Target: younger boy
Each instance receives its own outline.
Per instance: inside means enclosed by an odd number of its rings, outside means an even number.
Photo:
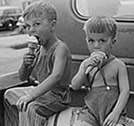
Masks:
[[[23,63],[19,71],[20,78],[22,81],[32,79],[38,80],[39,84],[35,87],[31,86],[29,87],[15,88],[7,90],[5,94],[5,126],[43,126],[47,118],[55,113],[60,111],[66,108],[70,100],[69,94],[67,92],[68,85],[70,84],[71,66],[71,54],[67,46],[61,40],[56,37],[55,30],[57,17],[55,8],[51,4],[44,1],[39,1],[33,3],[24,11],[23,16],[29,35],[35,36],[38,40],[40,48],[37,49],[35,54],[28,53],[24,55]],[[19,110],[19,121],[18,118],[18,111]],[[16,107],[19,108],[17,111]]]
[[[88,48],[90,53],[91,53],[90,57],[84,60],[81,64],[78,73],[73,77],[72,82],[72,88],[76,90],[80,88],[83,84],[86,84],[86,86],[90,87],[85,98],[85,104],[86,104],[83,108],[79,110],[77,119],[74,124],[73,126],[123,126],[125,123],[124,113],[124,109],[128,100],[129,94],[129,85],[127,72],[125,64],[119,59],[111,54],[111,50],[116,41],[117,24],[116,23],[112,18],[104,17],[95,17],[91,18],[86,22],[84,26],[84,30],[86,34],[86,39]]]

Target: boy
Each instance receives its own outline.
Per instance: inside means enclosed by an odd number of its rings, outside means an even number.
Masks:
[[[93,17],[86,22],[84,26],[84,29],[86,36],[87,45],[90,53],[91,53],[90,57],[84,60],[81,64],[78,73],[73,77],[72,82],[72,88],[76,90],[80,88],[83,84],[86,84],[86,86],[90,87],[85,98],[85,106],[81,109],[78,111],[77,120],[74,124],[73,126],[123,126],[125,123],[124,113],[124,109],[128,100],[129,94],[129,85],[127,72],[125,64],[122,61],[111,54],[111,50],[116,41],[116,37],[117,27],[116,23],[112,18],[104,17]]]
[[[71,66],[71,54],[67,46],[60,40],[56,37],[55,30],[57,17],[55,8],[51,4],[42,1],[38,1],[33,3],[24,11],[23,16],[25,24],[26,24],[27,30],[30,36],[35,36],[38,40],[40,47],[36,52],[36,54],[27,53],[23,59],[23,63],[19,71],[20,79],[23,81],[28,79],[33,78],[39,82],[38,86],[35,87],[31,86],[29,87],[15,88],[7,90],[5,94],[5,126],[11,126],[9,125],[18,126],[41,126],[45,124],[47,118],[55,113],[65,109],[70,101],[70,98],[67,92],[68,85],[70,84]],[[17,106],[19,113],[19,121],[18,116],[17,110],[15,106]]]

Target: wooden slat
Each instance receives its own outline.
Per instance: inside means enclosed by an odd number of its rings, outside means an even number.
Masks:
[[[7,89],[13,87],[18,86],[22,84],[26,83],[26,81],[22,82],[19,78],[19,75],[17,71],[15,72],[14,72],[6,74],[0,76],[0,90]]]

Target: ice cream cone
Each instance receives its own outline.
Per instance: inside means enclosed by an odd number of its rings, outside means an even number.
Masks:
[[[38,39],[37,41],[36,37],[32,36],[30,36],[28,42],[29,53],[34,54],[35,50],[38,46]]]
[[[105,53],[101,51],[95,51],[97,52],[93,52],[90,57],[90,58],[94,57],[98,57],[99,59],[99,60],[95,66],[91,65],[88,67],[85,73],[86,74],[87,74],[95,67],[99,67],[99,69],[102,65],[104,60],[108,58],[107,57]]]

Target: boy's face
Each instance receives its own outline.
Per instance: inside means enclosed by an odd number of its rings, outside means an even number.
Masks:
[[[25,21],[27,29],[28,34],[31,35],[36,36],[39,41],[39,44],[43,46],[44,46],[48,43],[46,42],[49,41],[51,34],[51,23],[46,19],[36,18],[32,18],[30,19]]]
[[[112,37],[110,37],[105,33],[89,33],[86,37],[87,45],[90,52],[91,53],[95,51],[102,51],[106,53],[107,54],[109,54],[112,48],[112,47],[116,40],[111,38]]]

